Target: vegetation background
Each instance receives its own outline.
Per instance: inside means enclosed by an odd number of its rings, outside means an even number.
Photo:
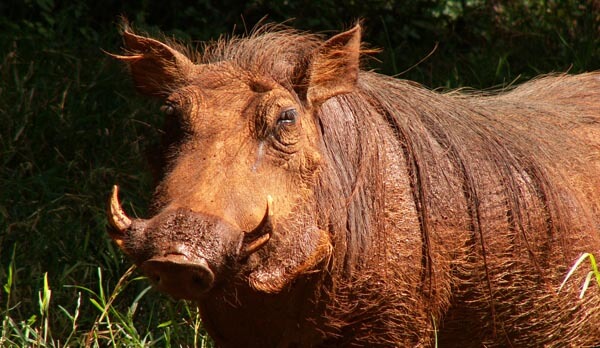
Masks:
[[[600,0],[404,0],[346,0],[296,1],[288,0],[106,1],[12,0],[0,2],[0,286],[0,347],[127,346],[210,346],[210,341],[204,337],[197,311],[189,303],[173,301],[151,290],[146,282],[106,237],[105,205],[112,184],[121,184],[126,209],[133,215],[143,216],[153,185],[144,162],[160,131],[161,120],[156,105],[135,95],[124,69],[102,52],[119,52],[118,16],[125,15],[136,27],[152,33],[162,32],[192,44],[224,34],[243,34],[259,22],[284,22],[296,28],[330,34],[349,27],[359,18],[364,19],[365,41],[384,51],[368,62],[371,69],[419,82],[430,88],[504,87],[542,73],[591,71],[600,68]]]

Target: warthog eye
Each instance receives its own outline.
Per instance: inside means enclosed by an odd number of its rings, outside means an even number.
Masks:
[[[296,109],[292,108],[290,108],[281,112],[277,121],[278,126],[279,125],[288,125],[295,124],[297,119],[298,114]]]
[[[167,116],[171,116],[175,115],[177,111],[175,107],[171,103],[167,103],[160,107],[161,112]]]

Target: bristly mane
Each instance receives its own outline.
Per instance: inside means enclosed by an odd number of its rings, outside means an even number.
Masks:
[[[600,225],[594,218],[599,208],[577,200],[570,194],[576,181],[574,174],[591,170],[577,148],[584,145],[567,130],[595,124],[600,134],[600,108],[591,91],[597,88],[586,75],[572,76],[560,75],[541,78],[507,92],[488,96],[465,95],[457,93],[439,94],[407,82],[369,73],[361,73],[357,91],[326,103],[317,114],[321,127],[328,157],[335,169],[333,174],[321,183],[322,202],[349,201],[345,216],[337,216],[338,227],[346,228],[344,268],[348,269],[362,262],[374,262],[368,256],[373,241],[385,240],[382,222],[381,159],[383,152],[372,120],[383,118],[393,130],[403,150],[412,183],[412,195],[420,221],[422,245],[421,278],[423,291],[422,304],[436,319],[447,305],[436,297],[436,290],[451,285],[437,279],[436,274],[445,272],[436,261],[436,249],[452,241],[440,239],[444,230],[460,231],[461,223],[456,216],[466,213],[468,217],[461,229],[471,231],[471,240],[463,248],[482,258],[485,290],[480,294],[488,304],[495,332],[496,308],[503,303],[494,286],[505,274],[492,273],[489,253],[524,253],[520,257],[537,270],[526,276],[543,283],[556,282],[556,271],[545,268],[550,258],[562,258],[561,265],[567,265],[578,256],[572,251],[568,236],[595,233]],[[336,324],[337,328],[361,331],[360,322],[386,317],[385,311],[393,312],[397,319],[399,311],[391,304],[406,301],[404,294],[391,293],[386,300],[356,298],[374,286],[363,272],[353,272],[361,277],[339,287],[331,318],[352,318],[345,322]],[[404,324],[383,322],[374,327],[386,327],[399,335],[410,326],[411,318],[403,318]],[[512,264],[495,264],[494,268],[511,272]],[[451,270],[458,278],[471,273],[459,269]],[[502,248],[493,245],[503,239],[512,241]],[[386,337],[392,342],[403,341],[398,337]],[[431,337],[425,333],[417,333],[419,337]],[[592,192],[595,182],[586,188]],[[355,308],[366,308],[357,314]]]
[[[221,38],[216,41],[207,43],[202,51],[200,62],[207,64],[223,61],[228,61],[259,79],[268,79],[290,89],[298,78],[300,74],[306,70],[310,59],[315,49],[323,42],[318,35],[304,33],[279,25],[273,25],[258,26],[248,37]]]

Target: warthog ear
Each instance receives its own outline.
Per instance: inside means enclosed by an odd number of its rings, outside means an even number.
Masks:
[[[317,54],[312,60],[310,65],[307,94],[307,99],[312,105],[317,105],[334,96],[350,92],[354,89],[358,78],[360,54],[361,34],[361,28],[359,23],[356,26],[327,40],[319,49]]]
[[[154,39],[137,35],[130,31],[129,27],[125,27],[122,34],[125,47],[126,55],[110,55],[115,58],[128,63],[135,86],[140,93],[156,97],[166,97],[175,88],[187,82],[191,76],[195,66],[193,62],[182,53],[166,44]]]

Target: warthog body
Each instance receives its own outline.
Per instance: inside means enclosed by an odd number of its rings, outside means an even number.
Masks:
[[[156,190],[155,215],[147,220],[129,218],[122,210],[114,192],[110,208],[111,236],[163,292],[198,302],[206,329],[219,347],[418,346],[471,347],[593,346],[600,344],[600,290],[592,288],[579,300],[580,285],[589,269],[584,263],[559,294],[557,290],[572,264],[584,252],[600,254],[600,74],[544,76],[500,94],[435,93],[413,83],[359,70],[360,34],[359,26],[328,39],[281,29],[260,30],[249,37],[218,41],[196,53],[124,30],[125,54],[115,57],[127,63],[138,91],[164,100],[166,119],[164,174]]]

